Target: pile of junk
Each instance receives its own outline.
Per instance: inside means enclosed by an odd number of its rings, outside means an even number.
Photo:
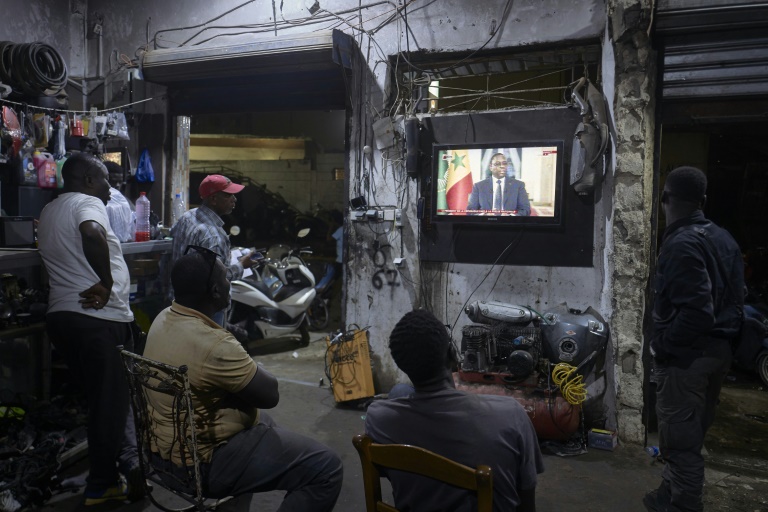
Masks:
[[[43,505],[55,492],[73,490],[69,482],[59,480],[59,474],[65,467],[78,461],[87,453],[86,428],[87,415],[83,393],[71,392],[66,384],[53,387],[62,393],[49,400],[41,400],[31,384],[30,368],[36,367],[32,362],[39,356],[34,352],[39,348],[29,341],[28,335],[41,328],[47,306],[47,291],[27,286],[26,280],[12,274],[1,274],[0,279],[0,512],[9,512]]]
[[[37,401],[35,397],[16,396],[0,401],[0,512],[14,512],[21,509],[40,507],[46,503],[55,493],[77,491],[83,482],[63,480],[59,476],[65,468],[77,462],[87,454],[86,408],[81,401],[59,396],[45,403]]]

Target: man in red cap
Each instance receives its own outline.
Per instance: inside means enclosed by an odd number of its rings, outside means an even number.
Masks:
[[[221,217],[233,211],[237,201],[235,194],[243,190],[244,186],[234,183],[228,178],[221,175],[213,174],[206,177],[199,186],[199,193],[202,200],[202,205],[185,213],[170,230],[173,241],[172,264],[185,254],[189,246],[197,246],[206,248],[216,253],[227,269],[227,277],[229,281],[236,280],[242,277],[244,268],[248,268],[252,265],[252,261],[247,255],[242,257],[237,263],[230,263],[230,254],[231,246],[228,234],[223,228],[224,222]],[[220,325],[224,326],[226,309],[216,313],[211,319]]]

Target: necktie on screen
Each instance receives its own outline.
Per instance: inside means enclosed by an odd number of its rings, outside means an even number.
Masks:
[[[502,192],[501,181],[500,179],[496,181],[497,185],[494,195],[493,206],[493,210],[502,210]]]

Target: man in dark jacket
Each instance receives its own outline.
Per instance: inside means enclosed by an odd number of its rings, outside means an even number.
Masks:
[[[703,214],[707,181],[703,172],[693,167],[680,167],[670,173],[665,184],[661,200],[666,218],[666,228],[657,262],[653,316],[654,330],[650,348],[654,361],[652,380],[656,383],[660,451],[666,462],[660,487],[645,496],[643,502],[649,511],[703,511],[704,460],[701,452],[705,435],[712,423],[722,383],[732,360],[730,342],[738,334],[744,299],[744,272],[740,248],[728,232],[708,221]]]

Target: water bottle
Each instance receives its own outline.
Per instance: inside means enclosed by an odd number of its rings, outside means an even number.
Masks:
[[[135,238],[136,242],[150,241],[150,202],[145,192],[141,192],[135,206],[136,220],[136,236]]]
[[[181,194],[177,193],[173,201],[172,216],[172,226],[176,224],[186,211],[185,205],[183,199],[181,198]]]
[[[656,446],[649,446],[645,448],[646,453],[650,456],[655,458],[656,457],[660,456],[660,451],[658,447]]]

